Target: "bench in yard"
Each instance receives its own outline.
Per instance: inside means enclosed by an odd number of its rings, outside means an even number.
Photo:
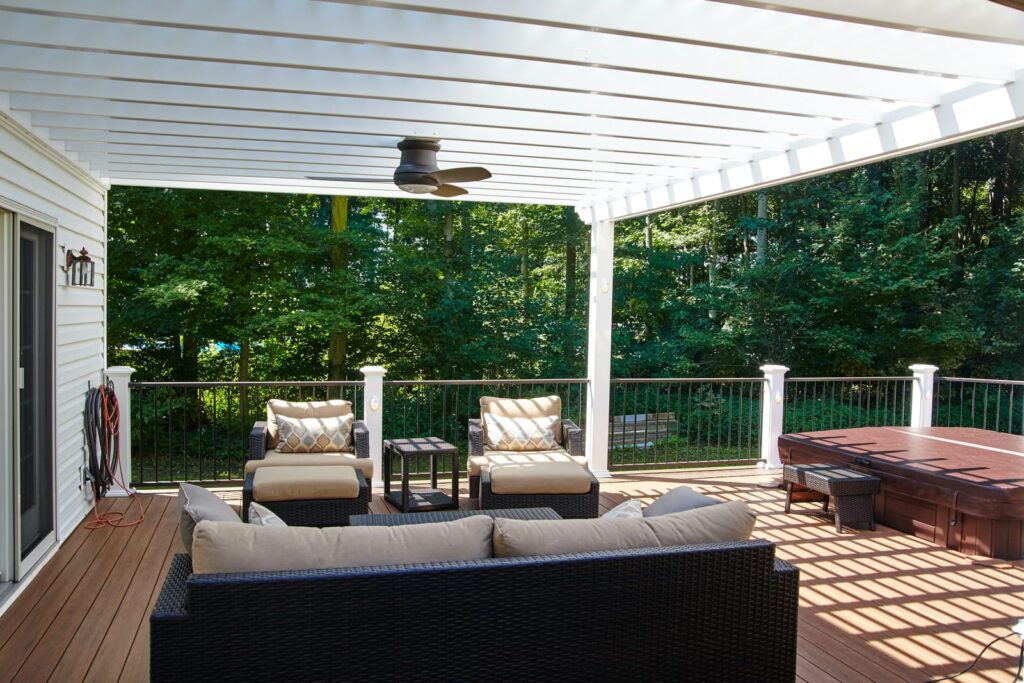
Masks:
[[[644,448],[652,446],[660,441],[677,434],[678,426],[675,413],[671,412],[614,416],[609,427],[609,446],[613,448],[639,447]]]

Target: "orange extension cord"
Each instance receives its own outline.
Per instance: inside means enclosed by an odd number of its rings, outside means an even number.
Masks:
[[[108,527],[118,528],[131,527],[141,524],[145,520],[144,509],[140,499],[134,492],[129,489],[125,482],[119,479],[117,473],[111,469],[109,457],[103,457],[103,466],[111,480],[120,486],[129,496],[138,508],[138,517],[134,519],[126,519],[128,512],[119,512],[109,511],[101,514],[97,509],[98,488],[94,482],[93,509],[93,519],[85,523],[85,528],[92,530]],[[119,406],[114,392],[108,386],[100,386],[99,390],[102,398],[103,434],[101,438],[110,439],[119,462]]]

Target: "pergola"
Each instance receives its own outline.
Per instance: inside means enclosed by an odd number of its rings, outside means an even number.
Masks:
[[[632,0],[516,0],[395,0],[173,0],[4,0],[0,5],[0,108],[98,180],[108,184],[330,194],[405,196],[390,184],[325,183],[308,180],[307,175],[389,177],[397,162],[396,141],[407,136],[441,140],[441,166],[483,165],[494,178],[472,185],[471,201],[572,204],[591,225],[588,453],[606,453],[610,361],[613,224],[621,219],[850,167],[1019,126],[1024,122],[1024,12],[987,0]],[[596,471],[607,469],[601,455],[592,463]]]

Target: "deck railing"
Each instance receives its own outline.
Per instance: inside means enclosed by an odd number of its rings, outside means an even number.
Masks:
[[[934,426],[971,427],[1014,434],[1024,434],[1024,381],[961,378],[957,377],[936,377],[933,404],[933,422]]]
[[[266,401],[271,398],[300,401],[307,400],[345,399],[351,401],[358,417],[362,410],[363,382],[302,381],[298,382],[134,382],[129,385],[132,393],[131,408],[132,485],[168,484],[183,481],[235,483],[244,478],[243,472],[248,446],[248,436],[255,422],[266,419]]]
[[[906,426],[931,423],[937,426],[965,426],[1021,434],[1024,429],[1024,381],[938,377],[931,392],[931,377],[791,377],[772,385],[767,376],[750,378],[627,378],[611,380],[609,387],[608,470],[747,464],[775,456],[769,451],[773,434],[871,426]],[[522,398],[554,394],[562,397],[563,416],[586,428],[588,385],[587,379],[421,380],[379,382],[314,382],[133,382],[130,386],[131,481],[136,485],[168,484],[180,481],[238,483],[243,477],[250,430],[255,421],[264,420],[267,399],[308,400],[342,398],[352,402],[357,418],[363,418],[364,398],[372,398],[367,409],[378,420],[381,439],[434,435],[455,444],[464,458],[468,450],[468,419],[479,417],[479,398],[488,395]],[[772,393],[772,406],[762,405],[766,389]]]
[[[653,467],[677,467],[725,464],[735,465],[755,463],[759,457],[760,439],[760,403],[764,378],[681,378],[613,379],[611,383],[611,422],[609,432],[609,470]]]
[[[913,377],[866,376],[868,377],[786,377],[785,384],[784,432],[788,433],[875,426],[909,426]]]

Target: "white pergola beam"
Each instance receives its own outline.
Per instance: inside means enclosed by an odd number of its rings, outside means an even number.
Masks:
[[[994,66],[994,61],[1006,62],[1020,57],[1020,42],[1024,40],[1024,22],[1005,7],[965,7],[963,2],[946,3],[961,20],[964,15],[987,15],[989,22],[985,28],[1001,33],[1005,28],[1001,20],[1017,20],[1016,45],[1006,43],[982,44],[967,38],[942,39],[938,36],[904,30],[883,25],[861,24],[851,31],[850,23],[838,19],[804,14],[781,15],[776,11],[783,2],[749,3],[749,7],[684,0],[659,4],[657,13],[624,11],[616,2],[590,2],[579,5],[569,18],[557,4],[544,0],[519,0],[513,4],[503,0],[419,0],[415,2],[389,1],[388,7],[412,10],[424,10],[469,17],[483,17],[621,35],[643,35],[669,41],[770,54],[793,55],[841,63],[867,65],[896,70],[963,76],[981,79],[1008,80],[1013,74]],[[884,13],[890,17],[901,9],[892,6],[916,4],[914,0],[881,3]],[[866,2],[843,2],[841,12],[856,14]],[[374,5],[376,0],[345,0],[350,5]],[[901,14],[908,19],[920,19],[921,11]],[[772,31],[757,30],[770,22]],[[942,4],[942,0],[927,0],[930,5]],[[872,50],[864,50],[863,45],[872,45]]]
[[[140,3],[129,0],[85,0],[75,5],[75,16],[84,16],[91,7],[95,21],[0,10],[0,40],[43,47],[57,45],[86,50],[110,50],[133,54],[321,68],[361,64],[376,72],[505,83],[525,77],[528,83],[544,82],[546,72],[559,67],[597,66],[619,81],[628,79],[635,73],[660,74],[671,72],[690,78],[777,87],[808,92],[884,99],[911,104],[926,104],[973,81],[828,62],[581,31],[533,27],[510,30],[508,23],[430,14],[412,18],[411,13],[375,7],[352,8],[332,3],[309,4],[309,12],[293,12],[291,4],[280,0],[250,0],[243,15],[230,3],[211,3],[204,0],[178,0],[173,3]],[[61,0],[20,0],[27,10],[38,11],[40,2],[58,12],[67,8]],[[202,30],[174,27],[191,18]],[[218,29],[225,33],[212,40],[210,31]]]
[[[660,188],[630,193],[593,202],[593,211],[598,220],[619,220],[753,190],[895,157],[961,140],[994,133],[1024,125],[1024,84],[1019,80],[1006,86],[988,90],[960,99],[951,98],[931,110],[902,117],[894,116],[874,127],[849,129],[824,142],[795,146],[781,154],[767,155],[714,172],[697,172],[692,179]],[[1017,75],[1024,77],[1024,70]]]
[[[706,154],[714,157],[749,158],[755,150],[749,147],[717,145],[630,138],[568,131],[556,132],[510,129],[481,125],[404,121],[352,119],[321,115],[206,108],[201,109],[177,106],[89,100],[83,107],[92,114],[64,113],[84,104],[71,98],[14,94],[12,98],[12,110],[31,112],[34,125],[57,128],[90,128],[104,130],[115,128],[124,120],[135,120],[153,123],[149,130],[159,131],[162,123],[210,125],[232,128],[237,134],[244,128],[271,129],[385,137],[391,146],[404,137],[425,137],[446,141],[461,140],[583,149],[598,149],[636,153],[665,154],[682,157]]]
[[[732,128],[731,123],[755,123],[723,114],[716,119],[714,111],[706,108],[686,118],[692,125],[591,115],[490,108],[420,102],[376,100],[367,98],[219,89],[203,87],[112,82],[25,74],[0,71],[0,88],[12,93],[12,107],[41,111],[65,111],[68,96],[119,104],[155,104],[195,108],[192,120],[202,120],[204,109],[235,109],[253,112],[274,112],[365,120],[416,121],[423,124],[444,124],[497,127],[530,131],[574,132],[590,135],[643,138],[649,140],[682,141],[704,145],[749,147],[754,149],[783,148],[798,132]],[[825,139],[832,128],[820,120],[806,119],[800,127],[802,136]],[[90,101],[84,104],[95,114],[105,110]]]

